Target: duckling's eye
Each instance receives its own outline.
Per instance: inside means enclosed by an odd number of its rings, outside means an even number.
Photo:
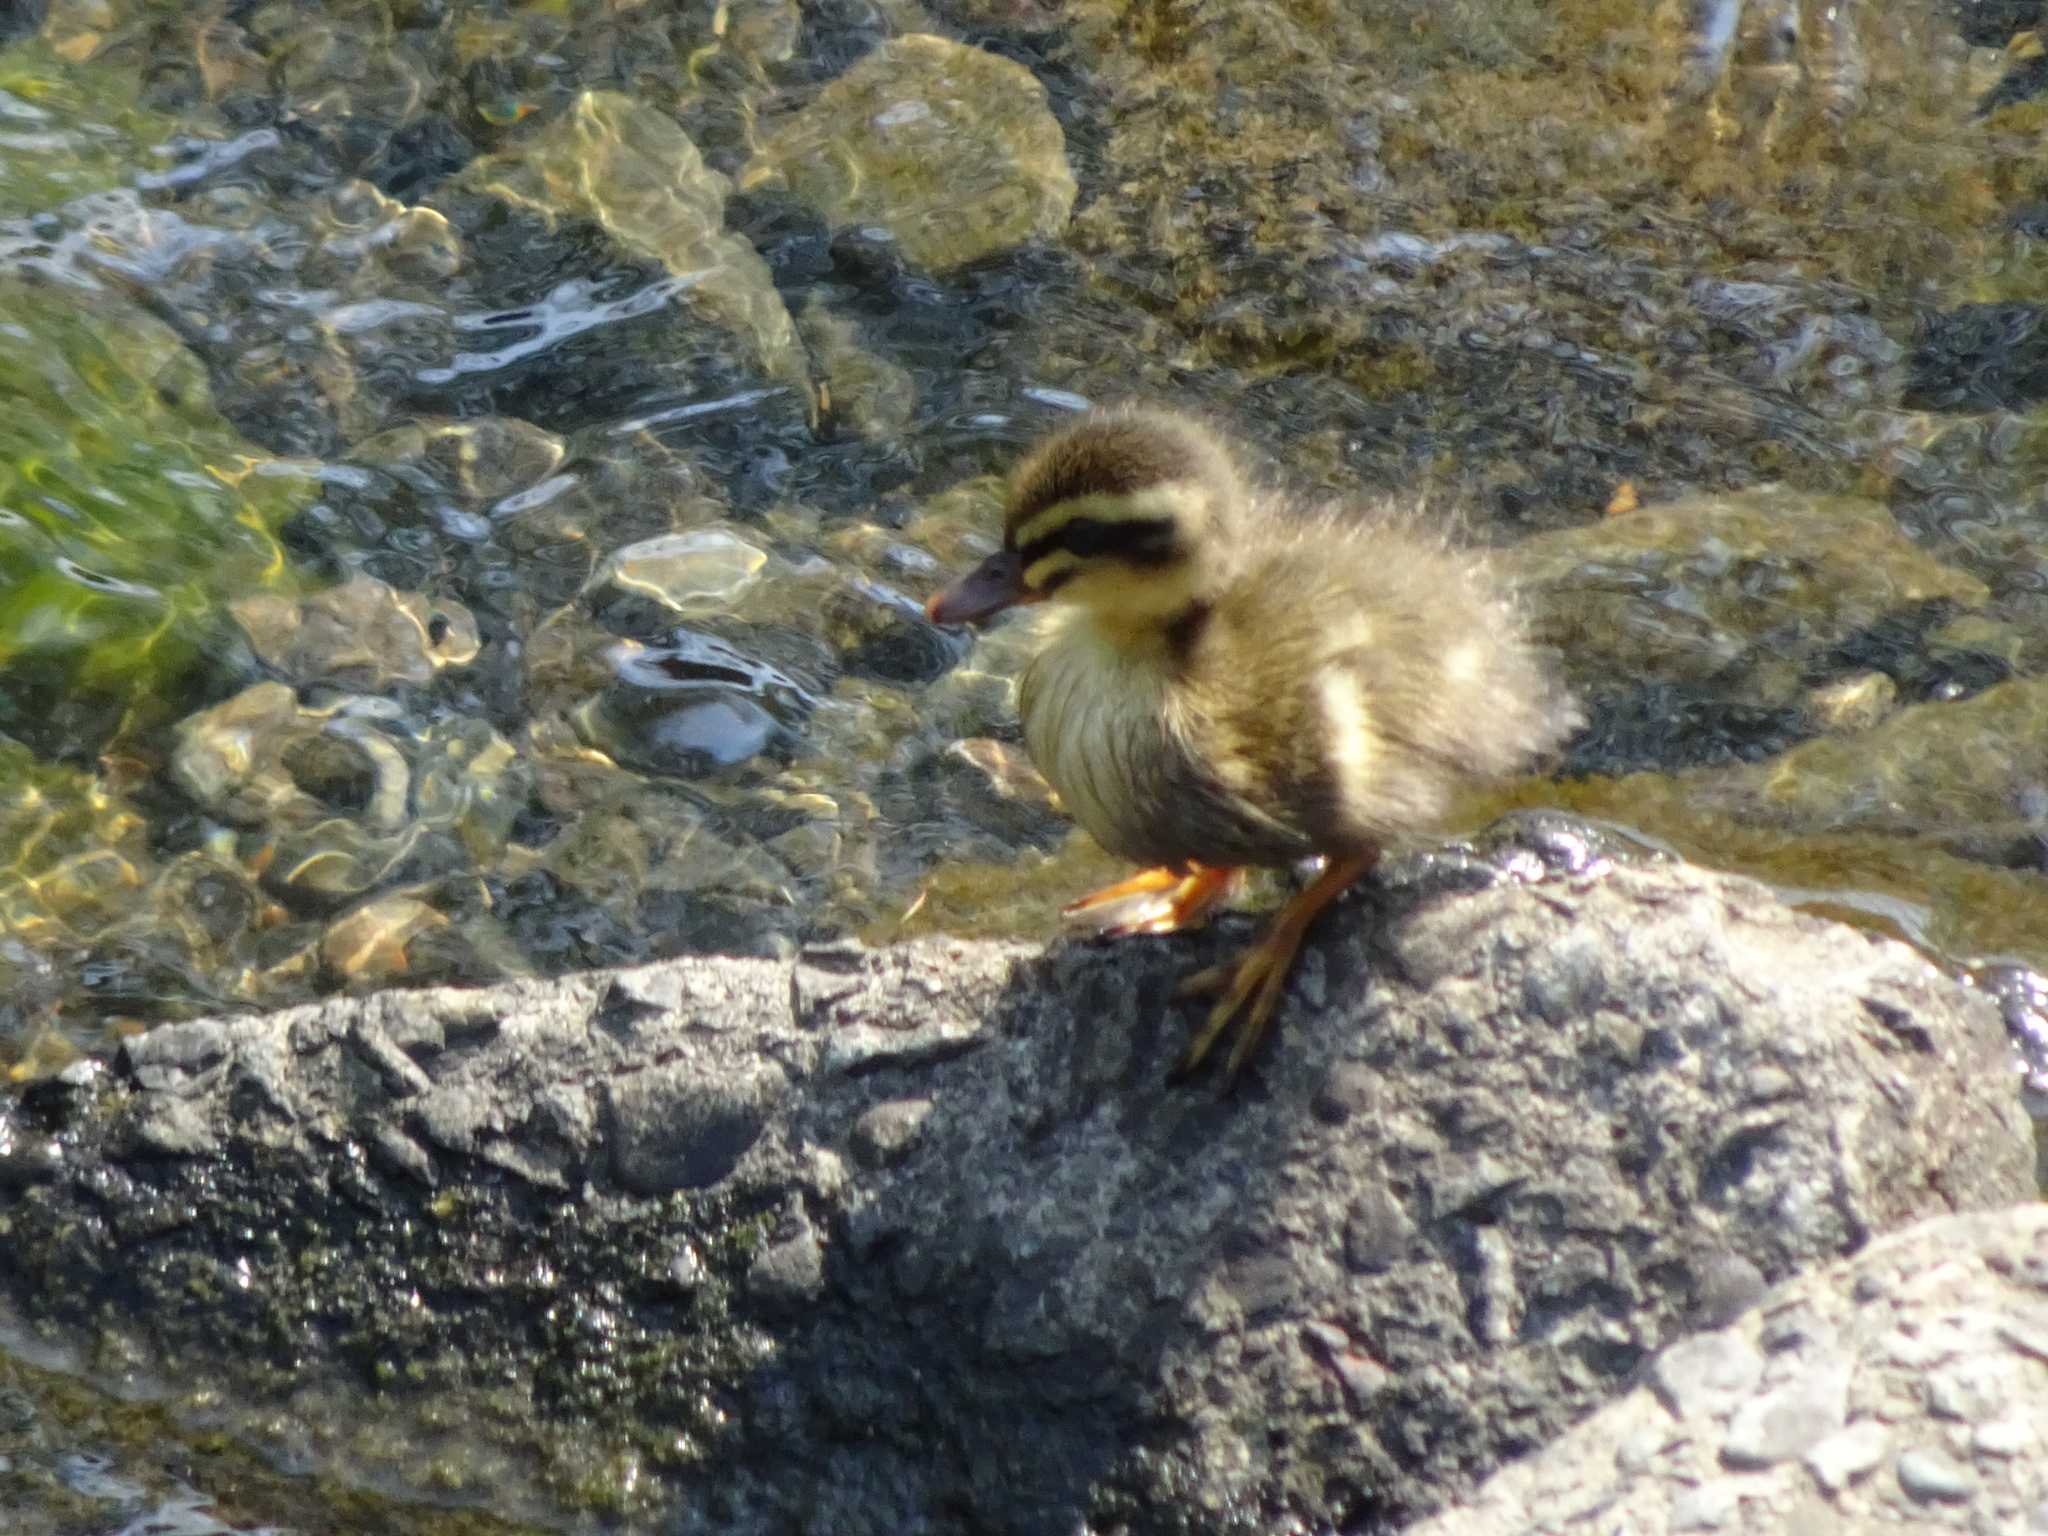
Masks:
[[[1175,521],[1167,517],[1104,518],[1078,515],[1031,541],[1017,551],[1026,570],[1054,552],[1065,552],[1080,560],[1110,557],[1136,566],[1151,567],[1167,564],[1178,556]]]

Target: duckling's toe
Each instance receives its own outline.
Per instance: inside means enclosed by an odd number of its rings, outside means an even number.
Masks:
[[[1176,997],[1222,994],[1169,1074],[1176,1081],[1198,1069],[1234,1021],[1239,1025],[1225,1066],[1223,1088],[1231,1088],[1270,1031],[1298,945],[1298,936],[1279,931],[1251,948],[1237,962],[1205,969],[1184,979],[1176,990]]]
[[[1176,985],[1171,995],[1173,1001],[1180,1001],[1217,996],[1229,987],[1238,969],[1238,962],[1232,961],[1207,967],[1184,976]]]
[[[1222,994],[1170,1073],[1175,1080],[1187,1076],[1203,1063],[1223,1034],[1237,1021],[1237,1033],[1224,1069],[1224,1091],[1233,1086],[1271,1030],[1286,983],[1306,933],[1317,916],[1349,885],[1373,866],[1378,851],[1369,849],[1329,860],[1319,878],[1284,907],[1267,934],[1233,963],[1208,968],[1186,977],[1176,988],[1176,998]]]

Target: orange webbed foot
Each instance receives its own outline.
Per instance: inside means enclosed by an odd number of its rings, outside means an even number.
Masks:
[[[1066,918],[1086,917],[1104,936],[1118,937],[1134,934],[1165,934],[1196,925],[1236,886],[1239,870],[1191,863],[1179,868],[1164,866],[1148,869],[1069,904],[1061,910]]]
[[[1288,979],[1307,931],[1319,914],[1346,888],[1370,869],[1378,858],[1377,850],[1333,859],[1311,885],[1287,903],[1264,936],[1235,962],[1210,967],[1186,977],[1176,989],[1175,998],[1221,995],[1169,1074],[1178,1080],[1201,1066],[1223,1034],[1236,1022],[1237,1032],[1224,1068],[1223,1089],[1232,1087],[1269,1033]]]

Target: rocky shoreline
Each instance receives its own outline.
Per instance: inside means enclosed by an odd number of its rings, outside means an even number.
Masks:
[[[1901,1501],[1929,1528],[2042,1517],[2038,1426],[2048,1421],[2048,1224],[2034,1200],[2033,1150],[1997,1009],[1902,946],[1787,909],[1762,886],[1673,863],[1626,866],[1540,819],[1484,856],[1402,859],[1318,933],[1267,1058],[1235,1097],[1162,1081],[1188,1021],[1168,997],[1177,975],[1242,938],[1235,922],[1195,939],[1038,947],[945,941],[807,950],[794,961],[696,960],[480,989],[403,992],[160,1029],[0,1107],[0,1291],[14,1327],[89,1349],[83,1368],[152,1390],[288,1456],[514,1515],[677,1532],[1392,1530],[1440,1510],[1431,1534],[1546,1528],[1608,1497],[1626,1529],[1853,1530]]]

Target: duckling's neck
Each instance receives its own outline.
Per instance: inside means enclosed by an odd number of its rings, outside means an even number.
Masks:
[[[1205,599],[1193,598],[1179,613],[1166,620],[1163,632],[1169,655],[1177,667],[1183,669],[1188,665],[1212,615],[1213,605]]]
[[[1210,619],[1211,605],[1206,599],[1190,598],[1175,611],[1119,611],[1092,606],[1075,608],[1062,616],[1053,631],[1053,642],[1094,657],[1103,668],[1122,674],[1152,674],[1169,681],[1183,671]]]

